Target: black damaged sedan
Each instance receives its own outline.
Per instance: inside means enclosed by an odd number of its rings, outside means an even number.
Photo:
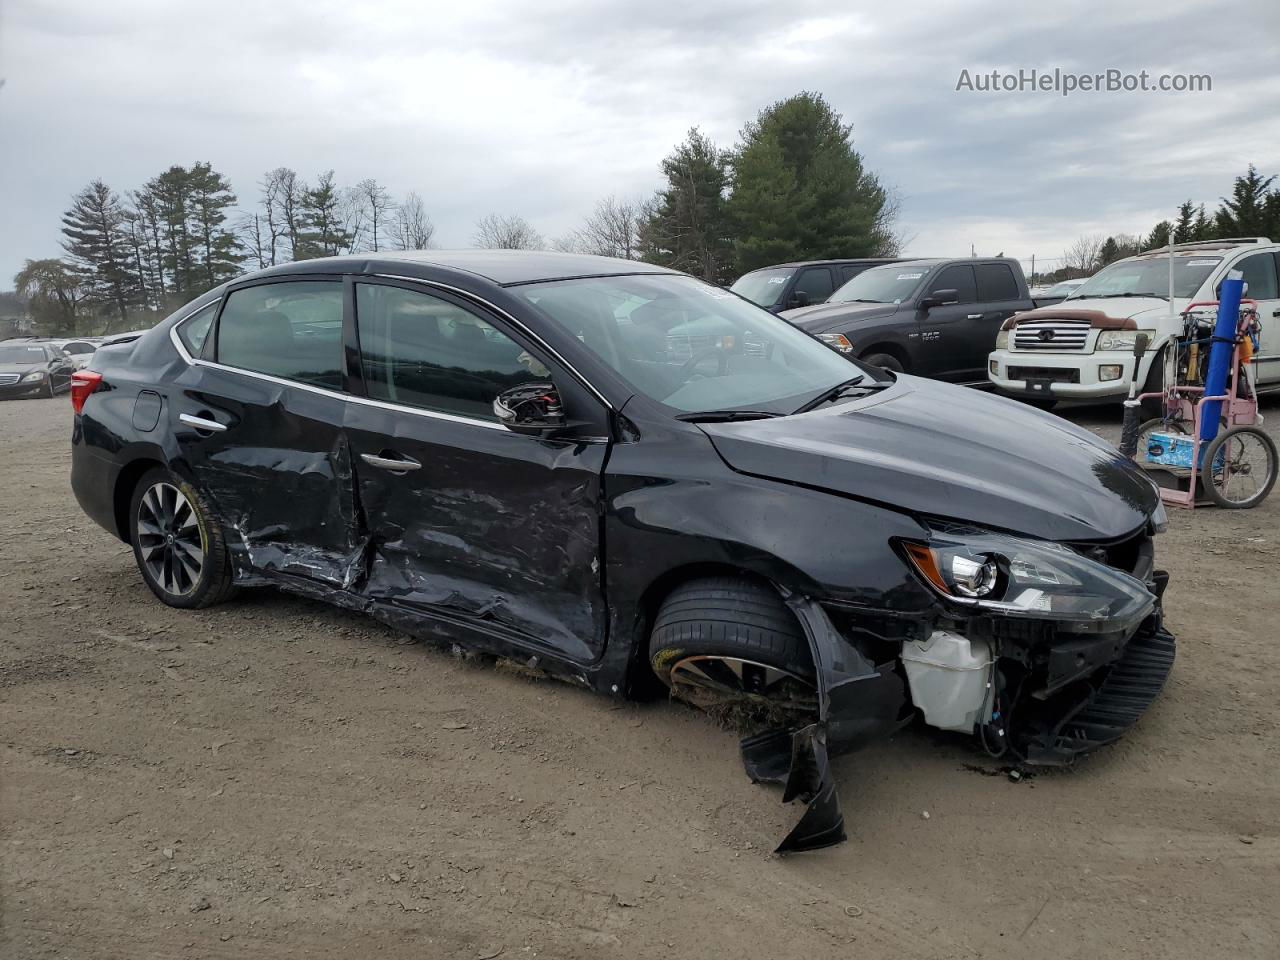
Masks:
[[[678,273],[630,261],[545,253],[473,251],[364,255],[288,264],[246,276],[202,296],[134,342],[101,348],[74,381],[73,490],[86,513],[132,547],[143,579],[165,604],[203,608],[241,588],[271,585],[369,613],[414,634],[518,661],[611,694],[639,696],[662,686],[703,707],[758,710],[774,725],[741,742],[748,774],[810,804],[781,850],[818,847],[845,838],[827,756],[895,730],[918,714],[930,725],[975,736],[991,754],[1019,763],[1063,764],[1127,731],[1163,687],[1175,645],[1160,623],[1165,574],[1155,569],[1152,539],[1165,522],[1154,485],[1112,447],[1069,423],[1000,398],[857,364],[738,296]]]

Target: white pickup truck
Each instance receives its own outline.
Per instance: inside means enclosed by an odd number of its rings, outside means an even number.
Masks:
[[[1123,400],[1133,371],[1135,336],[1146,332],[1151,342],[1138,370],[1138,381],[1145,392],[1162,389],[1164,349],[1183,332],[1182,312],[1192,302],[1216,300],[1218,286],[1231,270],[1241,271],[1246,285],[1245,297],[1255,300],[1261,328],[1261,347],[1254,358],[1258,388],[1280,387],[1280,245],[1262,237],[1177,244],[1173,249],[1173,301],[1170,305],[1170,255],[1167,247],[1111,263],[1060,303],[1017,314],[1004,323],[988,361],[988,379],[1002,393],[1037,401],[1047,407],[1060,399]]]

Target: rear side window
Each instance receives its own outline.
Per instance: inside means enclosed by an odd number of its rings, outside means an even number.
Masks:
[[[202,349],[216,314],[220,301],[215,302],[198,311],[179,324],[177,329],[178,335],[189,352],[194,356],[198,356]]]
[[[975,266],[978,300],[984,302],[1008,301],[1018,299],[1019,292],[1016,279],[1010,266],[1006,264],[995,263],[993,264],[979,264]]]
[[[868,265],[844,265],[840,267],[842,282],[846,282],[864,271]]]
[[[1277,289],[1277,277],[1274,257],[1269,253],[1250,255],[1238,263],[1236,268],[1242,271],[1243,280],[1247,284],[1246,297],[1259,300],[1276,299],[1280,294]]]
[[[830,296],[834,289],[830,270],[823,266],[822,268],[809,268],[802,271],[795,284],[794,293],[804,292],[808,295],[810,303],[818,303],[825,302]]]
[[[963,304],[974,302],[976,298],[976,291],[973,268],[968,265],[953,265],[944,269],[930,282],[929,289],[930,295],[936,295],[938,291],[953,289],[957,291],[955,302]]]
[[[450,302],[428,294],[397,287],[372,284],[356,284],[357,325],[366,391],[371,398],[479,419],[496,420],[491,404],[500,392],[525,381],[547,378],[549,370],[519,345],[480,317]]]
[[[218,322],[216,347],[217,361],[230,366],[333,389],[342,387],[342,284],[335,281],[291,281],[258,285],[233,291],[228,297]]]

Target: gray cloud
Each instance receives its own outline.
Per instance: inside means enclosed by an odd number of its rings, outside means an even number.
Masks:
[[[0,158],[0,287],[27,257],[57,254],[59,217],[72,193],[95,176],[128,190],[170,164],[206,159],[231,178],[243,202],[252,202],[262,171],[284,163],[309,177],[332,166],[344,183],[375,175],[397,194],[416,189],[426,201],[443,245],[466,245],[476,218],[490,211],[522,213],[549,237],[572,229],[600,195],[646,195],[659,184],[658,162],[693,124],[727,147],[760,107],[802,89],[821,90],[846,117],[870,166],[904,196],[903,225],[918,253],[998,252],[1054,257],[1081,232],[1144,231],[1186,197],[1213,203],[1251,160],[1270,173],[1280,168],[1280,75],[1268,44],[1280,33],[1280,6],[1269,0],[1232,3],[1152,2],[1016,8],[1006,3],[837,6],[806,2],[604,4],[565,0],[529,5],[478,0],[464,5],[234,0],[211,9],[149,0],[7,1],[0,11],[0,128],[6,132]],[[1214,91],[1202,94],[956,93],[960,70],[1020,69],[1210,73]]]

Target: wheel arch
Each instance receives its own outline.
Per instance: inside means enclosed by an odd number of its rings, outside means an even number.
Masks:
[[[904,373],[910,373],[912,366],[908,352],[897,342],[882,340],[873,342],[873,344],[861,350],[858,355],[859,359],[865,362],[867,357],[877,354],[885,354],[893,357],[902,365]]]

